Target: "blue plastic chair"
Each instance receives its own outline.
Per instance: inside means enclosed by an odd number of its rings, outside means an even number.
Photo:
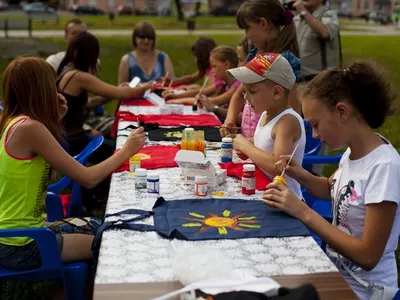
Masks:
[[[312,133],[312,129],[310,124],[304,120],[304,125],[306,133],[306,140],[305,151],[304,155],[318,155],[319,152],[322,146],[322,142],[318,139],[313,138]]]
[[[304,198],[308,206],[317,212],[328,221],[331,222],[332,220],[332,211],[331,202],[329,201],[317,199],[310,194],[303,188],[302,190],[303,194],[303,198]],[[326,156],[312,155],[304,156],[303,163],[307,165],[318,164],[338,164],[343,154],[337,154],[339,155]]]
[[[318,139],[313,138],[312,133],[312,128],[310,124],[304,120],[304,124],[306,133],[306,142],[304,154],[306,156],[313,155],[317,156],[322,146],[322,142]],[[306,163],[303,160],[303,168],[310,172],[312,171],[312,164]]]
[[[42,264],[40,268],[32,270],[12,270],[0,267],[0,279],[8,281],[27,281],[49,279],[62,279],[63,281],[65,294],[67,299],[76,300],[83,300],[86,281],[88,274],[88,264],[85,262],[77,262],[65,264],[62,264],[57,245],[55,233],[49,229],[45,228],[32,228],[29,229],[0,230],[0,237],[29,237],[35,240],[39,247],[42,261]]]
[[[81,185],[75,182],[65,176],[58,181],[48,186],[48,191],[51,192],[46,199],[46,208],[48,220],[49,222],[53,222],[67,217],[81,216],[83,215],[81,194]],[[74,157],[77,161],[84,165],[87,163],[89,156],[101,146],[104,140],[104,136],[95,136],[92,140],[79,154]],[[67,214],[64,216],[62,204],[61,199],[57,193],[63,190],[69,186],[71,186],[71,200],[68,209]]]
[[[303,197],[308,206],[318,213],[320,215],[329,222],[332,223],[333,218],[332,213],[332,208],[331,201],[318,199],[313,196],[306,190],[302,188]],[[310,155],[304,156],[303,165],[308,165],[312,166],[314,164],[338,164],[343,154],[341,154],[329,156]],[[313,232],[310,232],[312,236],[317,243],[326,252],[326,243],[317,235]]]

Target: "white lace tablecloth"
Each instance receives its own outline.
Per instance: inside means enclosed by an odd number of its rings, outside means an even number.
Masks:
[[[172,248],[170,241],[161,237],[156,232],[143,232],[124,230],[111,230],[103,233],[95,284],[112,283],[132,283],[166,281],[177,280],[172,268],[174,257],[174,249],[187,247],[194,245],[208,249],[217,249],[224,252],[232,261],[233,267],[257,276],[305,274],[324,272],[334,272],[338,270],[311,237],[271,238],[258,238],[231,240],[186,241],[174,240]],[[134,178],[127,172],[112,174],[111,185],[106,214],[114,213],[125,209],[132,208],[151,210],[158,196],[134,189]],[[194,198],[194,187],[182,183],[181,169],[177,168],[157,169],[160,176],[160,195],[167,200]],[[226,193],[225,198],[260,199],[262,194],[258,192],[250,197],[242,194],[239,180],[228,177],[224,184],[210,191],[209,196],[214,191],[222,191]],[[207,151],[207,158],[214,163],[218,161],[219,151]],[[125,141],[126,137],[120,136],[117,140],[117,148],[121,147]],[[123,128],[132,123],[120,121],[119,128]],[[143,223],[152,224],[153,220],[150,218]],[[171,142],[163,142],[160,144],[171,144]]]

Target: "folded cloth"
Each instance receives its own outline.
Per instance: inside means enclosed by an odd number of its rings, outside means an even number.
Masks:
[[[112,128],[111,132],[111,136],[115,137],[119,121],[136,121],[139,119],[139,123],[157,123],[161,126],[179,126],[183,125],[194,126],[221,126],[222,124],[220,120],[216,116],[212,114],[181,115],[180,114],[162,115],[136,115],[130,112],[120,111],[116,113],[115,121]]]
[[[249,163],[235,163],[231,162],[225,163],[218,162],[219,166],[223,169],[227,169],[227,176],[236,177],[240,179],[242,178],[243,172],[243,165]],[[265,174],[265,173],[256,166],[256,189],[261,191],[266,189],[267,185],[271,183],[271,181]]]
[[[149,101],[145,99],[139,98],[141,99],[136,98],[136,99],[123,100],[121,101],[121,105],[132,106],[155,106],[154,104]]]
[[[161,145],[157,146],[152,146],[144,147],[135,155],[141,157],[141,167],[147,169],[154,169],[172,167],[177,167],[175,160],[176,153],[180,150],[180,145],[170,146],[164,146]],[[113,172],[120,172],[129,170],[129,159],[121,166]],[[117,148],[116,152],[120,150]]]

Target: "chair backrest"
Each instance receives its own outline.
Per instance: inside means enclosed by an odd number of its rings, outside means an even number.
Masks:
[[[20,277],[24,275],[30,276],[33,281],[36,277],[35,274],[46,272],[50,272],[53,277],[64,278],[62,264],[57,245],[56,236],[54,232],[46,228],[31,228],[29,229],[0,230],[0,237],[28,237],[34,239],[39,246],[42,263],[40,268],[32,270],[13,270],[2,268],[0,266],[0,278],[9,279]]]
[[[304,120],[304,124],[306,133],[306,140],[305,151],[304,155],[317,155],[319,152],[322,146],[322,142],[318,139],[314,139],[312,135],[312,128],[310,124]]]
[[[58,195],[54,195],[63,190],[69,186],[71,186],[71,199],[66,216],[66,217],[79,216],[83,214],[82,208],[81,189],[80,184],[73,181],[69,178],[65,176],[58,181],[48,186],[48,190],[49,192],[46,199],[46,208],[48,216],[48,220],[51,221],[60,220],[60,208],[62,209],[61,199]],[[104,140],[104,136],[97,136],[92,139],[84,149],[79,154],[74,157],[79,163],[85,165],[90,155],[100,147]],[[57,202],[60,204],[55,204],[52,202]],[[63,215],[61,219],[65,217]],[[56,199],[58,196],[58,200]]]
[[[74,157],[76,160],[82,164],[86,164],[88,159],[91,154],[95,151],[102,145],[104,141],[104,137],[102,136],[95,136],[80,153]]]

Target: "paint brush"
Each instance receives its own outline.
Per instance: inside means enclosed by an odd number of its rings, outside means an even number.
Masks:
[[[141,127],[139,117],[137,117],[137,126],[139,129],[140,125]]]
[[[209,77],[205,77],[207,78],[205,79],[203,84],[200,90],[195,99],[195,101],[192,107],[193,109],[193,111],[197,111],[197,109],[198,97],[202,94],[203,90],[205,87],[209,79]]]
[[[296,151],[299,145],[300,144],[297,144],[291,155],[289,160],[285,168],[282,172],[280,176],[283,177],[284,174],[287,166],[289,166]]]
[[[168,84],[168,89],[171,89],[173,84],[173,80],[171,80],[169,86]]]
[[[162,83],[161,87],[164,87],[166,78],[170,77],[169,76],[169,71],[167,71],[165,76],[162,82]]]

